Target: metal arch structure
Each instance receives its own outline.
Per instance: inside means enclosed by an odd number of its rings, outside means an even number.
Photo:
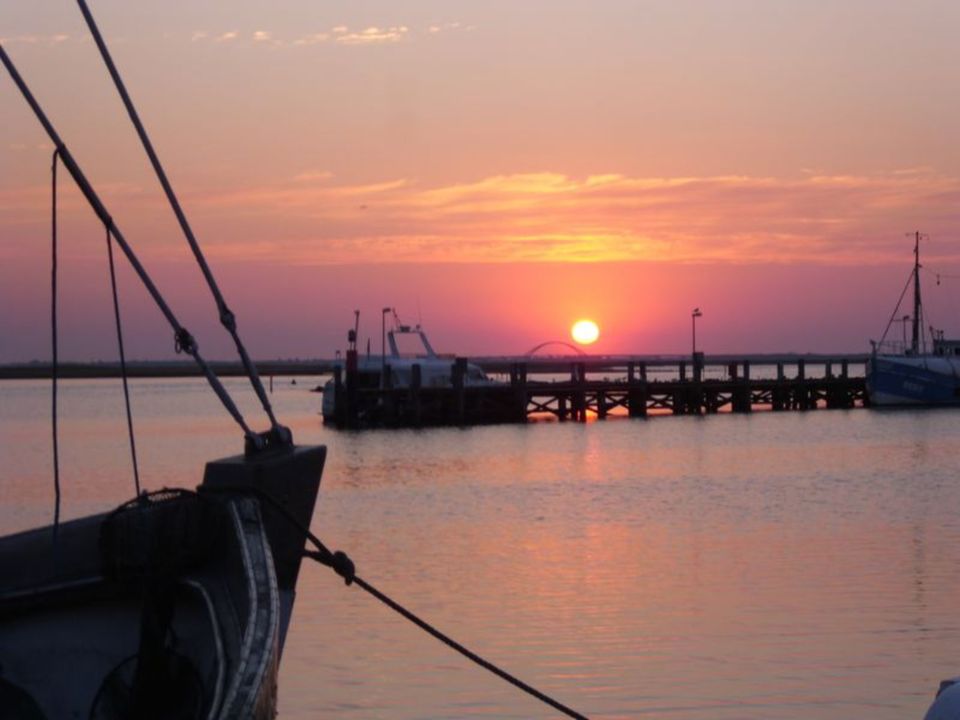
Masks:
[[[538,351],[548,346],[555,345],[559,345],[573,351],[578,355],[585,356],[588,354],[580,348],[568,342],[560,340],[551,340],[538,344],[524,354],[525,357],[531,357]]]

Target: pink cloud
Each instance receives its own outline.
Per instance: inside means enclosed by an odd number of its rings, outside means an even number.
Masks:
[[[308,170],[289,180],[261,186],[210,192],[182,193],[194,225],[210,229],[200,237],[213,257],[314,265],[375,260],[390,262],[520,262],[543,261],[588,262],[615,261],[762,263],[810,262],[858,265],[902,261],[904,232],[918,228],[937,240],[955,238],[960,232],[960,180],[926,169],[865,176],[832,176],[809,174],[792,179],[742,176],[640,178],[611,174],[576,177],[550,172],[500,175],[444,186],[429,186],[404,178],[361,184],[343,184],[327,171]],[[32,207],[41,218],[50,199],[46,187],[0,191],[0,225],[13,226],[18,213]],[[122,202],[121,227],[157,213],[158,199],[134,186],[110,186],[102,190]],[[960,259],[944,242],[934,242],[927,255],[943,260]],[[77,207],[78,199],[66,196],[64,210]]]
[[[795,179],[737,176],[674,178],[633,178],[620,175],[600,175],[576,178],[554,172],[496,176],[444,187],[425,187],[404,179],[354,186],[333,184],[327,174],[316,175],[317,182],[297,182],[204,196],[196,201],[209,211],[237,208],[266,220],[282,216],[287,235],[217,249],[235,257],[265,253],[312,263],[347,262],[359,255],[377,255],[393,261],[484,261],[503,262],[537,260],[592,261],[646,260],[684,262],[812,262],[877,263],[901,257],[901,233],[917,226],[936,236],[956,236],[960,220],[953,208],[960,193],[960,180],[926,170],[871,176],[809,176]]]

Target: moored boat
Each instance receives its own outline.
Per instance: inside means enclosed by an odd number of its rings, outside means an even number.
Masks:
[[[0,715],[11,720],[36,720],[78,717],[105,720],[125,718],[267,719],[275,717],[279,661],[291,616],[304,543],[299,527],[308,525],[314,509],[326,449],[285,446],[209,463],[198,492],[176,489],[144,494],[108,513],[0,538]],[[278,498],[277,505],[259,499]]]
[[[345,361],[335,367],[334,376],[323,385],[322,414],[324,422],[338,424],[338,407],[342,405],[348,394],[366,394],[370,396],[357,409],[362,425],[382,424],[384,418],[381,410],[386,391],[397,391],[401,393],[422,392],[441,401],[452,396],[456,389],[494,386],[503,384],[488,377],[480,366],[452,356],[443,357],[436,353],[421,325],[406,325],[401,323],[395,311],[390,310],[392,321],[390,329],[384,328],[383,345],[380,354],[360,356],[356,348],[358,327],[354,327],[348,334],[348,348]],[[425,422],[443,422],[445,413],[440,411],[427,415]],[[350,405],[358,405],[356,400]]]
[[[0,717],[11,720],[54,720],[59,718],[224,720],[274,718],[276,711],[278,666],[292,612],[296,583],[325,458],[324,447],[296,447],[288,429],[278,423],[259,377],[238,336],[234,317],[220,294],[84,2],[79,5],[214,296],[223,326],[229,331],[272,428],[254,433],[199,350],[193,336],[181,325],[0,44],[0,60],[53,143],[53,414],[54,522],[48,526],[0,538]],[[106,231],[136,497],[111,512],[60,523],[57,433],[56,171],[60,163],[68,171]],[[245,454],[208,463],[200,488],[140,492],[113,258],[116,243],[174,331],[177,350],[191,355],[245,436]]]
[[[924,354],[915,356],[903,355],[888,355],[877,352],[871,355],[867,365],[866,385],[871,404],[875,406],[948,405],[960,405],[960,358],[948,355]]]
[[[866,369],[866,387],[870,402],[875,406],[914,406],[960,405],[960,340],[945,339],[943,331],[932,331],[929,347],[923,331],[924,319],[921,291],[919,249],[920,233],[915,233],[914,264],[911,277],[913,288],[913,314],[900,318],[898,304],[880,341],[874,344]],[[910,323],[911,335],[909,341],[905,337],[902,342],[888,341],[887,336],[895,322]]]

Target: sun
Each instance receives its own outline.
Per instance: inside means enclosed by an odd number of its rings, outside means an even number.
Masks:
[[[599,337],[599,327],[594,321],[587,319],[582,319],[575,322],[571,328],[571,336],[575,342],[582,345],[586,345],[594,343]]]

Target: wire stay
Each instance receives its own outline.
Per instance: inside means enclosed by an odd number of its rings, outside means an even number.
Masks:
[[[141,142],[211,292],[214,298],[222,325],[230,333],[249,379],[275,431],[281,430],[257,370],[239,336],[235,316],[227,305],[190,225],[144,127],[103,38],[85,0],[77,0],[80,9]],[[290,435],[287,429],[284,435]]]

